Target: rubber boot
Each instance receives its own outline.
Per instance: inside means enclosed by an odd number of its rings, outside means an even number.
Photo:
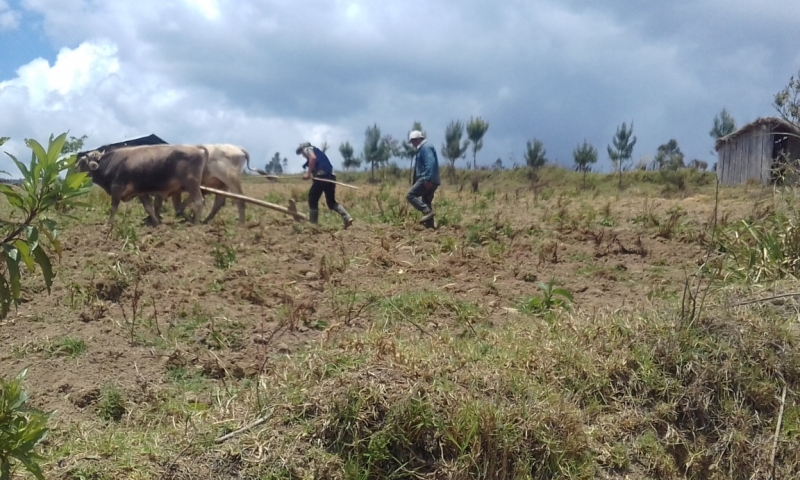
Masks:
[[[334,210],[339,213],[342,218],[343,222],[343,228],[346,229],[350,227],[353,223],[353,219],[345,209],[342,205],[337,205]]]
[[[318,224],[318,220],[319,210],[317,209],[310,209],[309,212],[309,222],[314,225]]]

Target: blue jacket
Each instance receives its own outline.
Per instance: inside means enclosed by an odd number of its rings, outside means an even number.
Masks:
[[[415,161],[414,182],[419,180],[428,181],[437,185],[441,183],[439,171],[438,158],[434,147],[425,141],[419,148],[415,156]]]
[[[315,168],[315,172],[311,172],[312,176],[324,175],[329,176],[333,174],[333,168],[331,163],[326,154],[316,147],[307,147],[306,151],[312,150],[316,158]],[[308,167],[308,160],[302,165],[304,169]]]

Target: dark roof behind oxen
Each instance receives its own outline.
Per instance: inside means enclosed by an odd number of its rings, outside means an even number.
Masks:
[[[104,145],[95,149],[78,152],[77,157],[79,158],[92,151],[97,151],[104,152],[130,146],[155,145],[167,144],[167,142],[154,134],[150,134],[150,135],[120,142]]]

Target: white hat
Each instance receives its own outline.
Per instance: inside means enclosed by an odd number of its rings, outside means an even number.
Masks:
[[[410,132],[409,136],[409,140],[417,139],[421,138],[425,138],[422,132],[418,130],[414,130]]]

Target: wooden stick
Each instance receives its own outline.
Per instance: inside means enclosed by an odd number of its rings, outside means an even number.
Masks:
[[[786,293],[767,297],[763,298],[745,301],[737,303],[731,304],[731,306],[741,306],[764,302],[777,299],[800,296],[800,292],[793,292],[791,293]]]
[[[262,424],[268,420],[272,415],[272,411],[266,415],[247,425],[239,429],[219,437],[214,440],[215,443],[222,443],[228,440],[257,426]]]
[[[240,200],[275,210],[288,215],[293,216],[295,220],[302,220],[306,222],[307,218],[305,215],[298,212],[293,200],[290,200],[290,207],[285,207],[249,197],[215,189],[209,187],[201,186],[200,189],[204,191]]]
[[[781,427],[784,414],[787,392],[787,388],[784,384],[782,395],[780,409],[778,418],[777,418],[775,434],[772,448],[770,465],[771,471],[770,478],[773,479],[775,478],[775,461],[777,453]]]
[[[336,184],[345,187],[355,189],[359,189],[359,187],[344,183],[328,179],[320,178],[316,177],[312,177],[312,180],[326,182]],[[260,176],[273,180],[287,179],[287,177],[280,177],[273,175],[255,175]]]

